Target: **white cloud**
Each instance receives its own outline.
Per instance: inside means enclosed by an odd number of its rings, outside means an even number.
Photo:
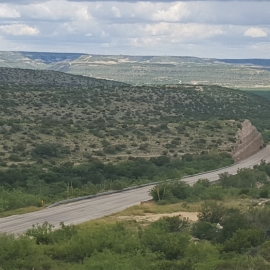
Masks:
[[[16,36],[23,36],[21,35],[30,36],[38,35],[39,31],[37,28],[28,26],[29,25],[21,24],[14,24],[10,25],[1,25],[0,27],[0,31],[4,32],[6,34]]]
[[[268,36],[267,31],[266,33],[263,29],[255,27],[250,27],[252,28],[247,29],[244,34],[244,36],[255,38],[266,37]]]
[[[19,18],[21,16],[19,12],[15,9],[7,6],[8,5],[2,4],[0,4],[0,18]]]
[[[116,18],[121,18],[121,13],[119,9],[117,7],[113,6],[111,9],[113,13]]]
[[[161,39],[160,38],[154,39],[150,37],[145,37],[143,38],[129,38],[128,40],[129,45],[136,47],[149,48],[159,47]]]
[[[261,42],[263,43],[256,43],[251,45],[250,48],[254,53],[255,51],[255,54],[260,54],[265,56],[261,58],[265,58],[269,53],[270,49],[270,43],[266,42],[265,43]],[[267,58],[270,56],[266,57]]]
[[[161,23],[151,25],[149,24],[144,28],[145,32],[150,34],[153,36],[165,36],[173,38],[176,38],[180,40],[188,38],[197,39],[212,37],[212,36],[224,34],[224,31],[218,26],[209,25],[197,24],[179,24],[163,22]]]
[[[89,4],[85,3],[76,3],[68,2],[61,0],[57,1],[50,1],[43,3],[34,3],[27,6],[20,7],[24,15],[30,18],[41,20],[40,19],[49,20],[75,20],[86,21],[91,19],[91,15],[88,9]]]
[[[104,38],[109,36],[109,34],[104,31],[101,32],[101,37],[103,37]]]
[[[174,4],[173,5],[166,8],[164,7],[159,9],[152,15],[152,19],[156,21],[162,21],[175,22],[180,20],[189,16],[191,12],[188,8],[186,4],[187,3],[180,2],[178,2]]]
[[[226,0],[188,1],[157,0],[151,1],[95,0],[97,1],[63,0],[0,0],[0,33],[5,39],[5,45],[0,39],[0,50],[8,48],[23,50],[65,51],[112,54],[116,53],[137,54],[178,54],[201,55],[205,52],[209,57],[212,53],[223,57],[251,55],[262,55],[260,48],[261,44],[270,44],[270,1],[260,1],[260,5],[256,0],[238,0],[230,1]],[[270,57],[270,50],[264,49],[264,57]],[[255,43],[258,49],[252,48]],[[33,41],[32,35],[37,35]]]

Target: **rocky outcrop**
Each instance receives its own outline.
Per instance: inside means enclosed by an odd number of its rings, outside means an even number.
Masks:
[[[242,124],[242,128],[238,130],[237,134],[236,135],[236,144],[235,148],[233,152],[233,158],[235,161],[239,161],[247,158],[251,156],[257,152],[263,147],[264,143],[261,133],[258,132],[255,126],[253,126],[249,120],[245,120]]]

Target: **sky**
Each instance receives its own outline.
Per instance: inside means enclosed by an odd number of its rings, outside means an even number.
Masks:
[[[121,0],[117,1],[43,0],[0,0],[0,51],[28,51],[51,52],[71,52],[95,54],[150,55],[194,56],[208,58],[270,58],[270,1],[259,0],[255,1],[245,0],[219,0],[213,1],[207,0],[195,1],[191,0],[179,1],[135,1]]]

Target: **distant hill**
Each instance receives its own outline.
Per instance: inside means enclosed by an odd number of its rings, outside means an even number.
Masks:
[[[118,81],[134,85],[157,84],[155,85],[170,84],[190,84],[219,85],[233,88],[248,89],[254,89],[261,88],[270,90],[270,59],[225,59],[203,58],[184,56],[141,56],[119,55],[99,55],[76,53],[17,52],[0,52],[0,67],[19,68],[41,70],[51,70],[90,77]]]
[[[255,65],[263,67],[270,67],[270,59],[216,59],[219,61],[230,64],[234,64],[251,65]]]
[[[98,79],[82,76],[74,75],[56,71],[44,70],[21,69],[15,68],[0,68],[0,83],[11,83],[23,85],[35,85],[50,86],[59,87],[59,86],[63,87],[72,86],[72,87],[76,86],[99,87],[109,87],[122,86],[126,85],[125,83],[108,80]]]
[[[32,60],[40,60],[47,64],[64,61],[71,61],[76,59],[83,55],[87,55],[86,54],[74,53],[57,53],[39,52],[20,52],[22,55]]]

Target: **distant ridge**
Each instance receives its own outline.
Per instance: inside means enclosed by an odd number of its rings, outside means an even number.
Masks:
[[[78,53],[59,53],[41,52],[18,52],[20,53],[24,56],[30,59],[35,60],[37,59],[42,61],[47,64],[63,61],[67,61],[67,60],[71,61],[76,59],[83,55],[87,55],[88,54]]]
[[[208,58],[204,58],[189,56],[145,56],[121,55],[119,57],[127,57],[134,61],[151,61],[155,62],[155,60],[168,59],[172,59],[174,58],[180,60],[190,60],[198,62],[203,61],[218,61],[230,64],[256,65],[270,67],[270,59],[258,59],[254,58],[246,59],[230,59]],[[104,55],[80,53],[69,53],[35,52],[30,52],[18,51],[23,55],[33,60],[39,59],[48,64],[62,61],[66,61],[68,60],[72,61],[82,56],[115,57],[118,55]]]
[[[245,89],[257,89],[270,90],[270,84],[269,80],[270,74],[270,59],[227,59],[203,58],[188,56],[143,56],[121,55],[104,55],[77,53],[61,53],[39,52],[0,52],[0,67],[29,69],[38,70],[50,70],[89,77],[116,81],[134,85],[144,85],[148,84],[163,85],[168,85],[189,84],[196,85],[200,84],[205,85],[218,85],[232,88]]]
[[[250,65],[254,65],[266,67],[270,67],[270,59],[216,59],[218,60],[225,63],[232,64],[237,64]]]

